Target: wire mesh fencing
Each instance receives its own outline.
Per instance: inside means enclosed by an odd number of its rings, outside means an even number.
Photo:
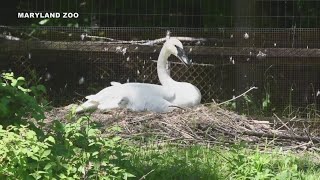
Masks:
[[[27,25],[34,24],[38,24],[39,19],[16,19],[16,12],[77,12],[81,16],[77,19],[65,19],[62,22],[57,19],[51,19],[46,25],[55,25],[59,24],[65,26],[88,26],[111,27],[190,27],[201,28],[226,27],[286,28],[296,27],[303,28],[318,28],[320,24],[319,11],[320,5],[320,1],[316,0],[223,0],[177,0],[173,1],[169,0],[109,0],[105,1],[101,0],[66,0],[62,1],[50,0],[20,0],[16,1],[10,1],[2,6],[0,8],[2,15],[0,19],[5,25],[15,25],[22,24]]]
[[[309,116],[316,116],[319,109],[320,87],[319,41],[320,30],[312,28],[271,28],[267,29],[263,28],[171,28],[172,36],[181,36],[201,38],[205,38],[207,41],[183,42],[185,50],[189,58],[193,60],[193,65],[189,67],[184,66],[175,57],[169,57],[169,71],[174,80],[190,82],[199,88],[202,94],[202,104],[214,101],[221,102],[233,98],[254,86],[259,88],[247,94],[241,98],[227,105],[245,114],[257,114],[270,115],[275,112],[287,115],[303,114]],[[30,81],[46,84],[50,98],[55,105],[65,105],[81,99],[86,95],[96,93],[100,90],[110,85],[110,81],[127,82],[138,82],[159,84],[156,69],[156,61],[162,45],[147,46],[134,44],[114,44],[98,38],[103,37],[129,41],[162,38],[165,34],[165,28],[91,28],[43,27],[34,29],[30,27],[8,27],[4,26],[0,29],[3,34],[21,38],[17,40],[2,40],[0,44],[1,48],[1,69],[6,70],[10,69],[20,75],[27,76]],[[84,38],[83,34],[91,35]]]

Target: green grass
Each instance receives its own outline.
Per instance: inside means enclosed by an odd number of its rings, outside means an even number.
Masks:
[[[240,146],[226,149],[221,147],[208,147],[195,145],[190,147],[179,147],[166,145],[159,147],[155,147],[133,148],[134,152],[129,160],[130,164],[124,164],[129,172],[135,175],[138,180],[146,174],[146,179],[280,179],[300,179],[313,180],[320,179],[320,164],[315,157],[319,158],[319,154],[305,153],[300,153],[284,152],[280,150],[275,150],[265,153],[260,150],[251,150]]]

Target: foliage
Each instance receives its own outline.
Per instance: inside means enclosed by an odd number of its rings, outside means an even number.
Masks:
[[[93,123],[91,123],[89,118],[84,116],[79,118],[76,123],[68,123],[65,125],[55,120],[54,126],[57,142],[54,151],[54,153],[63,168],[61,169],[65,174],[59,175],[60,178],[67,176],[67,177],[80,178],[86,177],[90,179],[96,178],[107,179],[126,179],[133,176],[132,175],[116,165],[116,163],[124,161],[129,154],[127,146],[121,142],[121,138],[117,136],[101,137],[101,131],[96,128]]]
[[[0,137],[3,141],[0,141],[0,175],[1,179],[9,178],[14,179],[23,179],[29,176],[38,179],[42,177],[47,177],[47,175],[52,173],[53,163],[49,161],[51,157],[52,159],[51,150],[52,144],[54,144],[54,138],[50,136],[43,141],[39,141],[35,132],[27,128],[27,126],[21,126],[20,128],[13,126],[9,126],[6,130],[0,125]]]
[[[72,111],[69,118],[78,121],[64,124],[57,120],[53,122],[52,126],[46,127],[44,123],[30,121],[31,119],[40,120],[44,119],[44,110],[35,100],[45,92],[45,88],[41,85],[33,86],[27,88],[25,79],[22,77],[15,78],[13,73],[3,73],[0,81],[0,112],[1,122],[4,126],[0,125],[0,179],[100,179],[126,179],[134,176],[116,164],[125,162],[129,154],[128,148],[119,137],[115,136],[102,137],[101,133],[91,121],[89,117],[84,116],[77,119],[75,115]]]
[[[168,145],[140,147],[135,146],[130,147],[119,137],[112,134],[120,129],[116,127],[110,129],[102,137],[102,133],[92,121],[86,116],[77,117],[72,111],[68,118],[74,122],[63,123],[57,120],[53,122],[51,126],[45,127],[40,124],[38,131],[43,133],[37,133],[27,125],[11,125],[16,121],[6,121],[10,124],[6,127],[0,126],[0,179],[127,179],[131,177],[135,177],[132,173],[144,179],[276,179],[318,179],[320,172],[320,166],[319,161],[311,161],[316,156],[306,156],[298,157],[294,154],[285,153],[281,150],[265,153],[258,149],[253,151],[241,144],[231,148],[211,147],[200,146],[180,147]],[[37,91],[25,87],[25,81],[23,77],[14,78],[13,73],[2,75],[1,80],[0,93],[3,93],[0,100],[6,103],[5,98],[9,101],[5,106],[0,102],[0,110],[3,112],[10,112],[16,116],[10,116],[19,121],[32,117],[37,119],[37,112],[43,113],[43,109],[36,102]],[[37,88],[39,92],[43,91],[41,86]],[[250,102],[250,98],[245,97],[246,101]],[[9,113],[7,113],[5,118],[9,117]],[[31,106],[36,106],[36,111]],[[9,109],[3,111],[4,107]]]
[[[2,140],[0,143],[0,178],[17,179],[97,179],[126,179],[133,176],[124,169],[117,166],[117,162],[123,162],[128,155],[128,150],[119,137],[109,137],[105,138],[101,137],[101,133],[98,129],[94,128],[87,117],[80,117],[76,123],[68,123],[65,125],[56,120],[53,131],[46,135],[45,139],[41,140],[34,131],[30,130],[27,126],[15,127],[17,126],[10,126],[6,129],[0,128],[0,137]]]
[[[45,91],[45,87],[41,85],[29,87],[28,89],[25,85],[26,83],[24,78],[22,77],[15,78],[13,73],[3,73],[0,79],[0,124],[6,126],[13,123],[17,124],[24,123],[26,119],[33,118],[37,120],[40,120],[44,118],[44,113],[42,109],[38,104],[34,97],[46,92]]]

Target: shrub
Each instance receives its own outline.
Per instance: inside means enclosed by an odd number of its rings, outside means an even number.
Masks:
[[[6,129],[0,126],[0,137],[3,141],[0,141],[0,178],[17,179],[71,179],[126,179],[134,176],[115,164],[125,161],[129,154],[128,150],[119,137],[111,137],[103,138],[100,131],[92,126],[88,117],[80,117],[76,123],[68,123],[65,125],[56,120],[53,131],[48,134],[44,140],[39,139],[34,131],[25,126],[18,127],[10,126]]]
[[[13,126],[9,126],[6,130],[0,125],[0,137],[3,141],[0,141],[0,178],[3,179],[7,178],[16,179],[24,179],[29,176],[38,179],[42,177],[45,177],[51,173],[52,173],[53,162],[50,162],[50,158],[52,158],[51,151],[52,144],[55,142],[53,137],[50,136],[43,141],[39,141],[35,132],[27,128],[27,126],[21,126],[20,128]]]
[[[17,124],[26,123],[25,120],[32,118],[38,120],[44,119],[44,113],[42,108],[38,104],[36,100],[32,95],[31,89],[35,90],[33,95],[39,95],[39,93],[44,93],[45,89],[42,85],[34,86],[30,88],[25,87],[25,79],[22,77],[15,78],[13,73],[3,73],[0,78],[0,124],[7,126],[11,124]]]
[[[13,73],[3,73],[0,79],[0,125],[0,140],[0,179],[100,179],[126,179],[133,176],[124,169],[116,165],[125,162],[128,155],[128,148],[124,144],[119,137],[114,136],[102,137],[100,130],[95,127],[88,117],[84,116],[79,118],[76,122],[64,124],[56,120],[48,129],[51,131],[44,131],[44,124],[39,121],[35,124],[31,120],[44,120],[44,109],[37,103],[36,99],[43,93],[45,93],[45,88],[41,85],[26,87],[25,79],[22,77],[15,78]],[[76,119],[74,113],[71,113],[71,119]]]

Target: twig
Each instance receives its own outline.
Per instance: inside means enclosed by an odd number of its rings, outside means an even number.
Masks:
[[[311,149],[315,150],[320,152],[320,148],[315,147],[311,147]]]
[[[239,95],[233,98],[226,101],[222,102],[218,104],[215,105],[217,106],[221,106],[219,105],[226,104],[227,103],[235,100],[242,96],[243,96],[252,90],[257,89],[259,88],[257,87],[251,87],[250,89]]]
[[[200,139],[198,135],[189,127],[191,126],[185,126],[185,128],[189,130],[189,134],[190,132],[192,134],[194,138],[199,139]],[[180,116],[180,120],[181,120],[186,124],[187,123],[187,119],[184,118],[184,117],[180,115],[179,118]],[[187,130],[184,131],[188,132]]]
[[[179,106],[173,105],[169,105],[169,107],[172,107],[177,108],[182,110],[186,110],[186,109]]]
[[[160,123],[164,124],[169,127],[170,127],[174,130],[180,133],[181,133],[182,136],[189,139],[189,138],[194,139],[194,137],[187,132],[183,131],[183,130],[176,127],[175,125],[167,123],[162,121],[157,121]]]
[[[90,38],[99,39],[111,41],[111,42],[119,44],[139,44],[144,43],[147,41],[145,40],[135,41],[131,41],[119,40],[111,38],[96,36],[94,36],[86,34],[84,35],[83,36],[83,37]]]
[[[304,122],[303,121],[304,130],[303,130],[308,137],[309,137],[310,141],[310,143],[311,141],[313,145],[313,142],[310,135],[306,129],[307,129]]]
[[[173,37],[176,38],[181,41],[192,41],[190,42],[195,41],[205,41],[208,39],[202,38],[186,37]],[[168,39],[166,38],[159,38],[161,39],[157,39],[150,41],[148,41],[144,43],[141,44],[143,45],[152,45],[164,42]]]
[[[299,145],[286,148],[284,148],[284,150],[288,150],[297,149],[301,147],[306,146],[313,144],[310,140],[309,142],[305,143]]]
[[[86,35],[84,35],[84,37],[93,38],[109,40],[110,41],[121,44],[127,43],[132,44],[148,45],[152,45],[164,42],[170,38],[171,31],[167,30],[166,36],[165,38],[161,38],[153,40],[148,40],[130,41],[118,40],[110,38],[104,37]],[[205,41],[208,39],[202,38],[184,37],[174,37],[182,41]]]
[[[146,179],[146,175],[147,176],[155,170],[156,169],[154,169],[150,171],[146,174],[142,176],[139,180]]]
[[[260,137],[274,138],[285,139],[295,139],[301,141],[308,141],[309,143],[310,139],[313,141],[315,141],[320,142],[320,137],[311,137],[309,139],[309,137],[301,136],[290,136],[282,134],[268,133],[261,132],[249,131],[245,131],[241,133],[244,133],[242,134],[248,135]]]
[[[20,39],[20,38],[10,35],[4,35],[0,34],[0,38],[3,38],[7,40],[12,40],[19,41]]]
[[[8,40],[20,40],[22,39],[18,37],[14,37],[10,35],[9,36],[5,37],[7,36],[2,36]],[[21,32],[19,29],[18,31],[27,36],[31,38],[36,40],[40,40],[40,39],[35,37],[30,34],[24,33],[26,32]],[[0,28],[5,28],[13,30],[17,30],[9,26],[6,26],[0,25]]]
[[[86,34],[85,33],[84,37],[88,38],[92,38],[105,40],[112,41],[108,43],[123,44],[130,44],[147,45],[152,46],[152,45],[164,42],[167,40],[167,37],[163,38],[161,38],[153,40],[145,40],[131,41],[119,40],[111,38],[97,36],[93,36]],[[208,39],[203,38],[185,37],[174,37],[181,41],[191,41],[189,42],[198,41],[205,41]]]
[[[282,126],[277,129],[279,129],[283,126],[287,128],[287,130],[291,132],[292,134],[297,135],[292,129],[293,128],[289,128],[287,125],[287,123],[288,123],[297,117],[293,117],[292,119],[285,123],[274,113],[273,114],[278,120],[279,121],[282,123]]]

